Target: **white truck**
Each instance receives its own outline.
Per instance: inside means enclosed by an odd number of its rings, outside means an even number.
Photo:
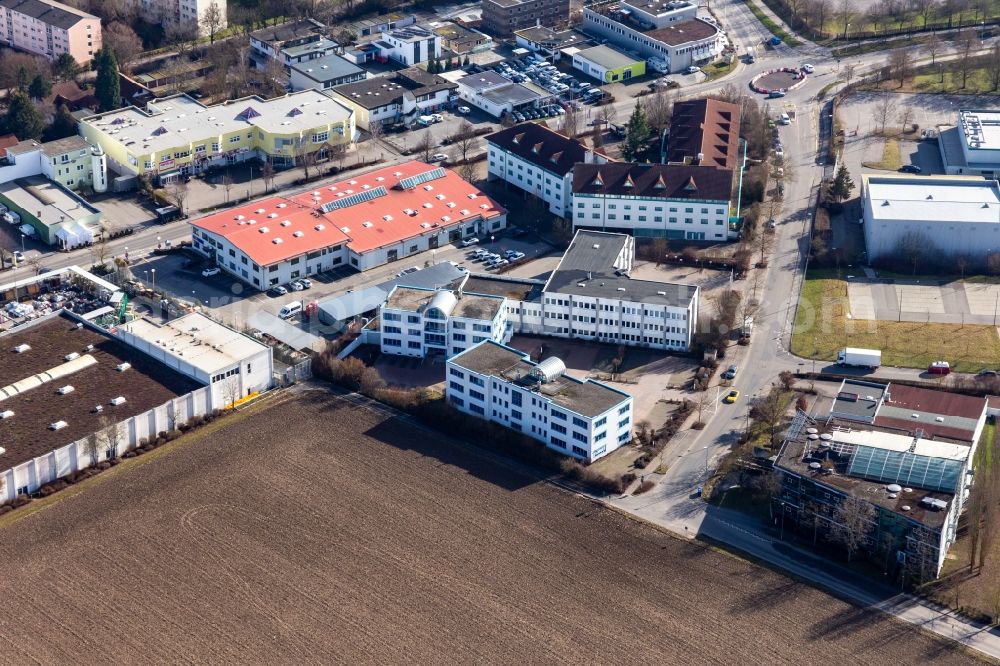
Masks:
[[[874,370],[880,366],[881,362],[881,351],[873,349],[853,348],[848,347],[838,352],[837,365],[845,366],[864,367]]]

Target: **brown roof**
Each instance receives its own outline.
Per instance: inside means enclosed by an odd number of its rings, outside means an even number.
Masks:
[[[18,144],[20,140],[13,134],[8,134],[0,136],[0,151],[3,151]]]
[[[711,99],[697,99],[675,103],[670,128],[668,162],[677,163],[697,163],[697,157],[700,153],[704,157],[699,164],[732,169],[737,168],[739,153],[740,110],[738,105]]]
[[[600,164],[579,164],[574,168],[573,189],[574,194],[595,194],[680,199],[728,201],[731,195],[733,171],[706,166],[616,163]]]
[[[588,149],[577,140],[569,138],[538,123],[527,122],[519,124],[486,136],[486,140],[523,159],[551,172],[563,176],[573,169],[575,164],[584,162]]]
[[[662,42],[670,46],[676,46],[706,39],[718,33],[717,27],[699,19],[692,19],[666,27],[651,30],[645,33],[647,36]]]
[[[987,399],[897,384],[891,384],[888,395],[876,416],[874,425],[914,432],[919,429],[926,438],[944,438],[971,442],[976,426],[986,407]]]

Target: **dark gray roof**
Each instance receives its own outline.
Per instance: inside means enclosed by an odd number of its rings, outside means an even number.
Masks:
[[[695,166],[668,164],[609,163],[580,165],[574,169],[573,194],[591,194],[611,196],[632,196],[637,197],[721,201],[729,201],[732,193],[734,171],[708,166]]]
[[[431,74],[417,68],[408,68],[386,77],[376,77],[356,82],[335,86],[332,90],[341,96],[367,109],[372,109],[398,102],[406,91],[416,96],[434,94],[442,90],[458,88],[456,84],[434,74]]]
[[[482,94],[483,97],[497,104],[504,104],[519,105],[534,101],[542,98],[543,96],[522,85],[515,83],[510,84],[496,88],[484,91]]]
[[[615,264],[622,251],[630,252],[626,245],[630,239],[629,235],[580,230],[576,234],[569,248],[550,277],[544,289],[545,293],[560,293],[601,298],[611,298],[651,304],[687,307],[698,292],[698,286],[631,279],[628,275],[617,270]]]
[[[458,79],[457,83],[473,90],[481,90],[511,83],[511,81],[497,72],[489,70],[480,73],[470,74]]]
[[[342,294],[320,301],[319,306],[327,323],[346,320],[374,310],[384,302],[390,292],[398,285],[417,288],[432,289],[452,288],[464,278],[465,273],[449,263],[445,262],[425,268],[404,276]]]
[[[843,418],[866,421],[870,422],[874,420],[886,393],[887,385],[869,382],[849,380],[844,380],[831,408],[831,413]]]
[[[530,377],[530,372],[537,365],[530,361],[527,354],[488,340],[473,347],[452,358],[448,362],[476,373],[503,378],[533,392],[559,406],[586,417],[594,417],[604,413],[630,398],[628,394],[594,381],[577,379],[565,374],[551,381],[542,384]]]
[[[303,19],[264,28],[251,33],[251,37],[262,42],[279,44],[315,34],[321,34],[326,31],[326,27],[314,19]]]
[[[0,0],[0,6],[37,19],[47,24],[63,29],[69,29],[82,20],[91,20],[100,21],[97,17],[68,6],[56,3],[48,3],[41,0]]]
[[[526,161],[530,162],[548,171],[564,176],[572,170],[575,164],[585,161],[588,150],[581,142],[558,133],[539,123],[526,122],[507,128],[486,136],[486,140]]]
[[[291,69],[299,72],[305,76],[317,82],[324,82],[344,78],[364,71],[363,69],[337,55],[327,55],[327,56],[291,65]]]

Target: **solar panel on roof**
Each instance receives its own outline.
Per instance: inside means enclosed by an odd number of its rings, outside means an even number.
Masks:
[[[957,490],[963,465],[961,461],[919,455],[907,452],[887,450],[864,446],[858,446],[849,466],[847,474],[874,481],[919,487],[927,490],[953,493]]]
[[[320,211],[326,213],[375,199],[387,195],[387,191],[383,185],[378,187],[328,202],[320,206]]]
[[[445,177],[446,173],[444,169],[439,167],[407,178],[401,179],[399,185],[403,189],[413,189],[422,184],[428,182]]]

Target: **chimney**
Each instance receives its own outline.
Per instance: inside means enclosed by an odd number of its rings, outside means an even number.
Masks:
[[[698,152],[696,158],[696,164],[701,164],[701,163],[704,159],[704,154],[700,152]]]
[[[585,151],[584,163],[590,164],[596,163],[594,150],[589,149]]]

